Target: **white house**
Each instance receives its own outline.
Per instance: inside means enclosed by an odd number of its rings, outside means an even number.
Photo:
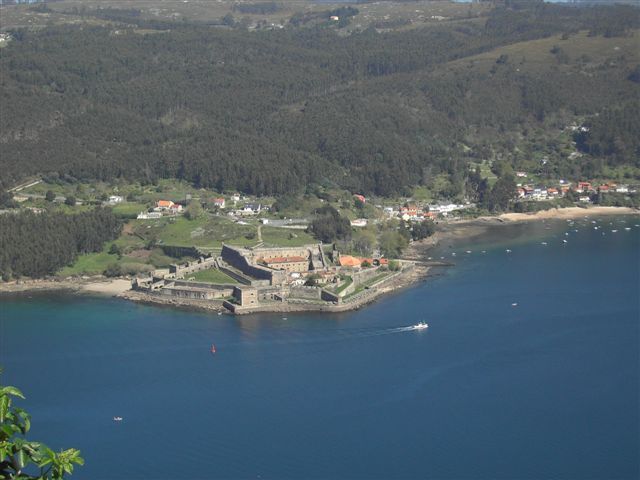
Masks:
[[[141,212],[137,215],[137,219],[155,219],[163,217],[161,212]]]
[[[242,209],[242,213],[245,214],[257,214],[261,211],[262,207],[263,206],[259,203],[249,203],[244,205]]]
[[[362,218],[360,219],[356,219],[351,221],[351,226],[356,227],[365,227],[367,224],[367,219]]]
[[[118,195],[113,195],[109,197],[108,202],[109,204],[114,205],[122,202],[123,201],[123,197]]]

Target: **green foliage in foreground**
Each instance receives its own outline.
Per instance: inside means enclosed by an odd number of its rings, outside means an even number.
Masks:
[[[55,452],[42,443],[28,440],[25,436],[30,431],[31,417],[26,411],[12,405],[14,398],[25,399],[21,391],[13,386],[0,386],[0,478],[7,479],[30,479],[59,480],[72,473],[75,465],[83,465],[84,461],[79,450],[73,448],[61,451]],[[37,471],[38,467],[40,471],[35,474],[26,472]]]

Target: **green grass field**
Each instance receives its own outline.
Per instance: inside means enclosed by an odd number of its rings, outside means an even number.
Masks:
[[[105,269],[111,264],[119,262],[117,255],[110,255],[105,251],[101,251],[103,252],[80,255],[74,264],[66,267],[61,270],[57,275],[64,277],[68,276],[87,275],[93,275],[102,274]]]
[[[147,204],[132,202],[126,202],[118,204],[111,207],[115,215],[116,215],[122,218],[136,218],[137,214],[148,209],[148,205]]]
[[[261,228],[263,242],[267,246],[272,246],[293,247],[317,243],[317,240],[303,230],[295,229],[290,229],[264,226]]]
[[[252,225],[241,225],[221,217],[212,217],[205,215],[195,220],[188,220],[183,217],[166,218],[150,221],[140,221],[135,223],[134,232],[145,238],[154,238],[166,245],[179,246],[192,246],[210,248],[221,248],[222,242],[236,245],[251,246],[257,243],[256,227]]]
[[[223,272],[219,270],[215,269],[210,269],[201,271],[189,276],[189,278],[193,278],[197,281],[210,283],[231,284],[237,284],[238,282],[234,279]]]

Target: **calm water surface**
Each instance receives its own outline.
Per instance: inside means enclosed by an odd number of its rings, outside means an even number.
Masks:
[[[439,277],[353,313],[337,315],[259,315],[237,318],[149,307],[115,300],[57,295],[36,295],[0,299],[0,362],[5,368],[2,382],[19,386],[29,397],[23,404],[34,416],[32,436],[56,447],[80,447],[87,463],[73,479],[194,478],[639,478],[639,339],[640,231],[638,218],[606,218],[595,225],[584,219],[569,227],[566,222],[497,229],[480,244],[457,248],[454,267]],[[402,329],[424,319],[431,327],[419,333]],[[209,353],[211,342],[217,344],[217,355]],[[112,421],[115,415],[125,417],[121,424]],[[455,248],[441,252],[450,257]]]

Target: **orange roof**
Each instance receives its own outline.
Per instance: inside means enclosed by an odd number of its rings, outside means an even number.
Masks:
[[[387,265],[389,262],[390,261],[386,258],[380,258],[379,261],[380,264],[383,265]]]
[[[159,200],[157,203],[158,207],[169,207],[173,205],[173,202],[171,201],[163,200]]]
[[[300,256],[293,256],[289,257],[276,257],[268,259],[264,259],[263,262],[266,264],[290,263],[302,262],[306,262],[309,261],[305,258]]]
[[[347,255],[341,255],[339,260],[341,266],[357,267],[361,266],[361,261],[359,258]]]

